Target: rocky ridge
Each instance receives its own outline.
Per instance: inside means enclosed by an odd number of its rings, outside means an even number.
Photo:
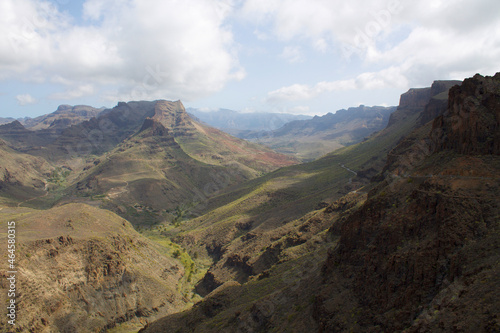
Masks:
[[[387,163],[405,164],[406,175],[389,172],[384,181],[370,193],[365,204],[343,222],[338,246],[332,249],[324,268],[325,292],[331,289],[339,274],[350,281],[350,286],[358,298],[353,321],[339,322],[327,306],[330,297],[325,295],[318,299],[317,315],[321,331],[342,330],[403,331],[411,332],[436,331],[463,331],[488,332],[500,329],[500,320],[494,314],[500,292],[495,278],[499,272],[498,219],[500,208],[496,199],[500,192],[499,161],[495,154],[498,131],[495,126],[485,126],[481,116],[467,113],[481,112],[489,120],[497,112],[498,85],[500,76],[491,77],[476,76],[449,90],[448,110],[434,121],[430,135],[434,140],[414,141],[413,145],[429,145],[420,159],[405,163],[404,155]],[[464,117],[468,120],[453,128],[456,117]],[[485,136],[493,136],[492,142],[480,139]],[[400,170],[398,166],[389,166],[385,170]]]

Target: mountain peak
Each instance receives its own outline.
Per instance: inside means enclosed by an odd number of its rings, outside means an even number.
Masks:
[[[26,128],[17,120],[15,120],[11,122],[0,126],[3,130],[26,130]]]
[[[166,128],[174,132],[174,136],[183,135],[190,135],[196,130],[193,124],[191,119],[185,109],[184,106],[180,100],[174,101],[159,100],[155,102],[154,112],[154,116],[152,118],[160,123]]]

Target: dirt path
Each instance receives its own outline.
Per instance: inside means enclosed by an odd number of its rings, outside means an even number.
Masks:
[[[34,200],[45,197],[50,193],[47,191],[48,183],[46,183],[45,186],[44,191],[45,189],[45,194],[29,199],[26,200],[22,202],[18,203],[17,207],[21,207],[21,205]]]
[[[343,164],[341,164],[339,163],[340,166],[350,172],[357,176],[357,172],[354,171],[350,169]]]

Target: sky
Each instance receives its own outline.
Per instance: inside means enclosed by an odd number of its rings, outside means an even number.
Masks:
[[[60,104],[114,107],[119,101],[166,99],[182,101],[185,106],[209,110],[223,108],[246,112],[283,112],[296,114],[319,115],[358,105],[397,105],[401,94],[411,88],[430,86],[434,80],[463,79],[477,74],[493,75],[500,70],[500,1],[492,0],[248,0],[1,0],[0,8],[0,117],[33,117],[55,111]]]

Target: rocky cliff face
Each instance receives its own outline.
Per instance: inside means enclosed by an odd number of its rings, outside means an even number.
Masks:
[[[464,81],[460,87],[454,87],[450,90],[447,114],[439,117],[434,122],[431,136],[434,150],[452,150],[458,153],[467,154],[500,154],[500,72],[493,77],[485,77],[478,75]]]
[[[431,88],[411,88],[408,92],[401,95],[400,100],[399,107],[424,107],[428,102],[431,96]]]
[[[384,331],[427,332],[433,331],[488,332],[500,330],[500,321],[495,312],[500,305],[498,297],[500,290],[497,277],[500,272],[499,260],[498,219],[500,208],[497,198],[500,193],[498,146],[498,74],[492,78],[477,76],[450,90],[448,110],[433,123],[431,138],[425,137],[426,127],[414,132],[392,151],[394,158],[388,159],[385,180],[370,192],[367,202],[351,215],[338,227],[341,231],[338,246],[332,249],[324,266],[325,290],[332,290],[339,279],[347,279],[357,298],[349,311],[356,320],[340,320],[330,305],[334,296],[322,295],[318,299],[316,313],[322,331],[346,330],[379,332]]]
[[[400,102],[398,106],[396,111],[391,114],[387,126],[389,127],[400,121],[400,118],[404,117],[408,117],[421,112],[428,103],[431,96],[431,88],[421,88],[417,89],[411,89],[405,93],[400,96]]]
[[[155,109],[155,114],[153,118],[162,124],[173,132],[174,136],[193,136],[196,131],[196,129],[192,122],[181,101],[171,102],[161,100],[156,102]]]
[[[139,132],[143,132],[147,131],[147,136],[152,136],[165,137],[170,135],[169,130],[166,128],[159,122],[155,120],[150,118],[146,118],[144,121],[142,126]]]
[[[428,104],[425,107],[422,113],[419,118],[419,125],[423,126],[428,122],[434,119],[445,112],[448,104],[448,92],[451,87],[455,85],[459,85],[463,82],[459,81],[434,81],[431,87],[430,95],[431,97]]]

